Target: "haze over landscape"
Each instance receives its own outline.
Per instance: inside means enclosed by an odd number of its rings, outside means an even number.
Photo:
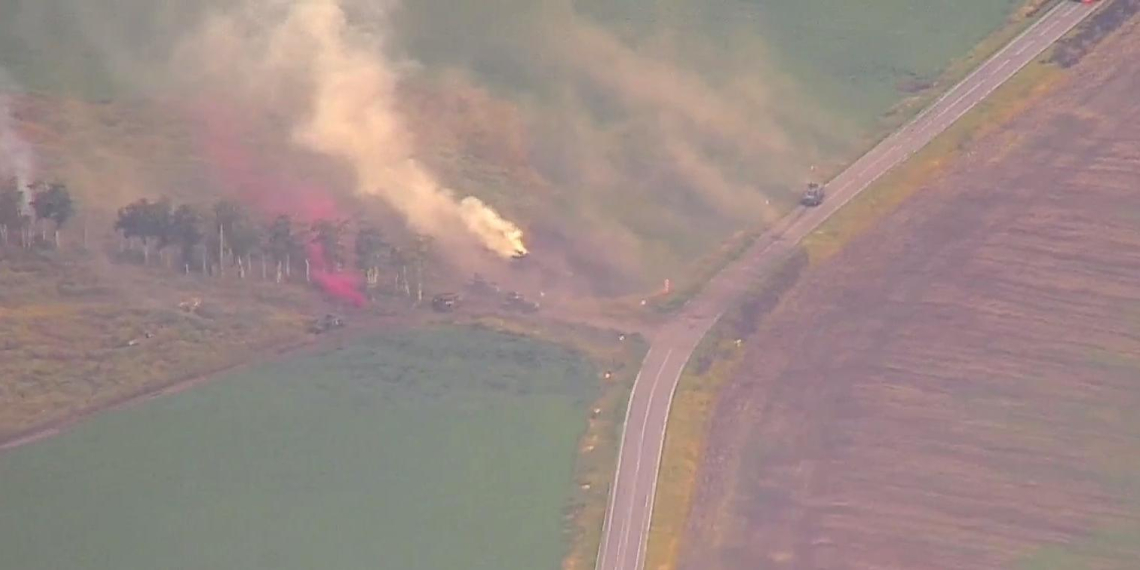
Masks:
[[[379,195],[414,228],[442,236],[466,225],[496,242],[492,249],[510,249],[501,236],[513,233],[473,200],[459,209],[454,202],[469,194],[526,228],[553,275],[568,281],[581,275],[592,290],[626,292],[677,274],[738,230],[755,230],[787,210],[812,173],[846,159],[876,132],[881,117],[905,97],[935,80],[946,65],[1001,22],[1017,2],[976,2],[971,8],[884,6],[871,15],[821,2],[763,4],[646,2],[620,7],[611,3],[529,2],[257,2],[40,3],[5,0],[4,66],[34,93],[106,102],[92,109],[75,108],[66,120],[54,108],[28,111],[78,123],[42,134],[62,137],[43,144],[81,147],[53,157],[50,165],[95,178],[84,186],[125,188],[123,194],[193,194],[281,192],[279,179],[307,181],[313,192],[348,200],[352,195]],[[216,145],[246,154],[242,162],[282,173],[237,181],[217,170]],[[134,149],[124,122],[148,134],[146,146]],[[225,132],[196,133],[202,123],[224,122]],[[92,161],[120,162],[118,177]],[[828,32],[837,20],[849,22],[841,35]],[[918,49],[895,49],[907,40]]]
[[[1140,330],[1134,315],[1139,171],[1135,87],[1140,0],[797,0],[0,0],[0,558],[0,569],[157,567],[643,570],[683,568],[1132,568],[1140,525],[1140,429],[1127,408],[1140,394]]]

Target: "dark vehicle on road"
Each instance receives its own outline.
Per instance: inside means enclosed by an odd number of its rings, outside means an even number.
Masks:
[[[801,205],[808,207],[816,207],[823,203],[825,196],[825,191],[823,187],[815,183],[811,183],[801,199]]]
[[[321,318],[314,320],[310,325],[308,329],[311,334],[321,334],[332,330],[341,328],[345,326],[344,320],[340,317],[332,314],[328,314]]]
[[[458,294],[450,293],[444,293],[434,297],[432,301],[432,306],[435,311],[443,313],[451,312],[459,307],[461,299]]]
[[[540,307],[537,302],[530,301],[517,292],[512,291],[508,292],[503,303],[503,307],[509,310],[513,310],[528,313],[533,313],[538,311]]]

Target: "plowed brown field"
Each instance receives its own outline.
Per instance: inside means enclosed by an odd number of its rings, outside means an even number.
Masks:
[[[686,544],[685,565],[694,569],[755,568],[835,569],[1140,568],[1140,27],[1135,19],[1070,71],[1070,78],[1044,102],[966,150],[958,165],[828,262],[810,271],[758,328],[742,371],[720,397]]]

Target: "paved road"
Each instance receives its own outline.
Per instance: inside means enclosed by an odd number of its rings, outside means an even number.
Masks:
[[[598,570],[642,570],[667,420],[677,382],[696,345],[734,300],[774,263],[793,250],[798,242],[863,190],[936,137],[1091,13],[1096,5],[1084,5],[1066,0],[1056,5],[1036,23],[914,119],[863,156],[828,184],[828,200],[818,208],[795,210],[755,244],[741,259],[720,273],[674,319],[655,335],[634,385],[625,420],[618,461],[596,566]]]

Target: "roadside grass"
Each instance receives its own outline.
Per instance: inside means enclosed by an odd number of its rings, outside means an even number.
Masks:
[[[740,258],[755,242],[764,233],[763,229],[741,231],[736,233],[715,251],[701,258],[692,269],[672,282],[672,290],[668,293],[651,298],[648,304],[654,311],[661,313],[671,313],[679,309],[700,292],[707,283],[719,272]]]
[[[1009,16],[1006,24],[971,48],[967,55],[952,62],[928,88],[915,96],[902,101],[894,107],[884,117],[885,125],[883,131],[888,134],[900,127],[948,90],[967,76],[987,59],[991,57],[1028,28],[1053,5],[1057,4],[1059,0],[1027,0]],[[876,139],[875,143],[882,139],[884,135]]]
[[[822,263],[840,251],[855,238],[873,225],[875,221],[897,209],[903,202],[921,190],[922,186],[936,177],[973,142],[998,130],[1009,121],[1047,94],[1061,77],[1061,70],[1056,66],[1045,62],[1049,56],[1044,55],[1021,71],[1008,82],[920,151],[876,182],[831,217],[816,231],[805,238],[802,244],[813,264]]]
[[[808,261],[803,253],[798,251],[774,265],[766,277],[758,281],[710,331],[697,347],[683,373],[674,398],[668,424],[647,549],[646,568],[654,570],[675,568],[692,507],[700,468],[703,461],[709,427],[721,390],[737,372],[748,340],[758,328],[762,319],[778,305],[784,293],[794,285]]]
[[[602,376],[599,380],[599,390],[590,405],[585,427],[578,441],[573,480],[575,487],[570,494],[571,499],[564,513],[566,553],[562,560],[562,567],[567,570],[592,569],[598,550],[614,472],[626,406],[638,369],[648,349],[648,343],[641,335],[624,333],[581,325],[564,324],[548,321],[520,320],[497,317],[479,317],[464,322],[469,326],[517,335],[567,348],[579,354],[594,365]]]
[[[575,470],[577,488],[567,515],[569,520],[568,554],[564,559],[563,568],[570,570],[593,568],[599,548],[620,441],[624,413],[640,363],[649,345],[639,337],[627,337],[626,341],[629,345],[626,356],[618,369],[610,372],[614,375],[603,384],[600,396],[592,405],[587,427],[578,447],[579,455]]]

